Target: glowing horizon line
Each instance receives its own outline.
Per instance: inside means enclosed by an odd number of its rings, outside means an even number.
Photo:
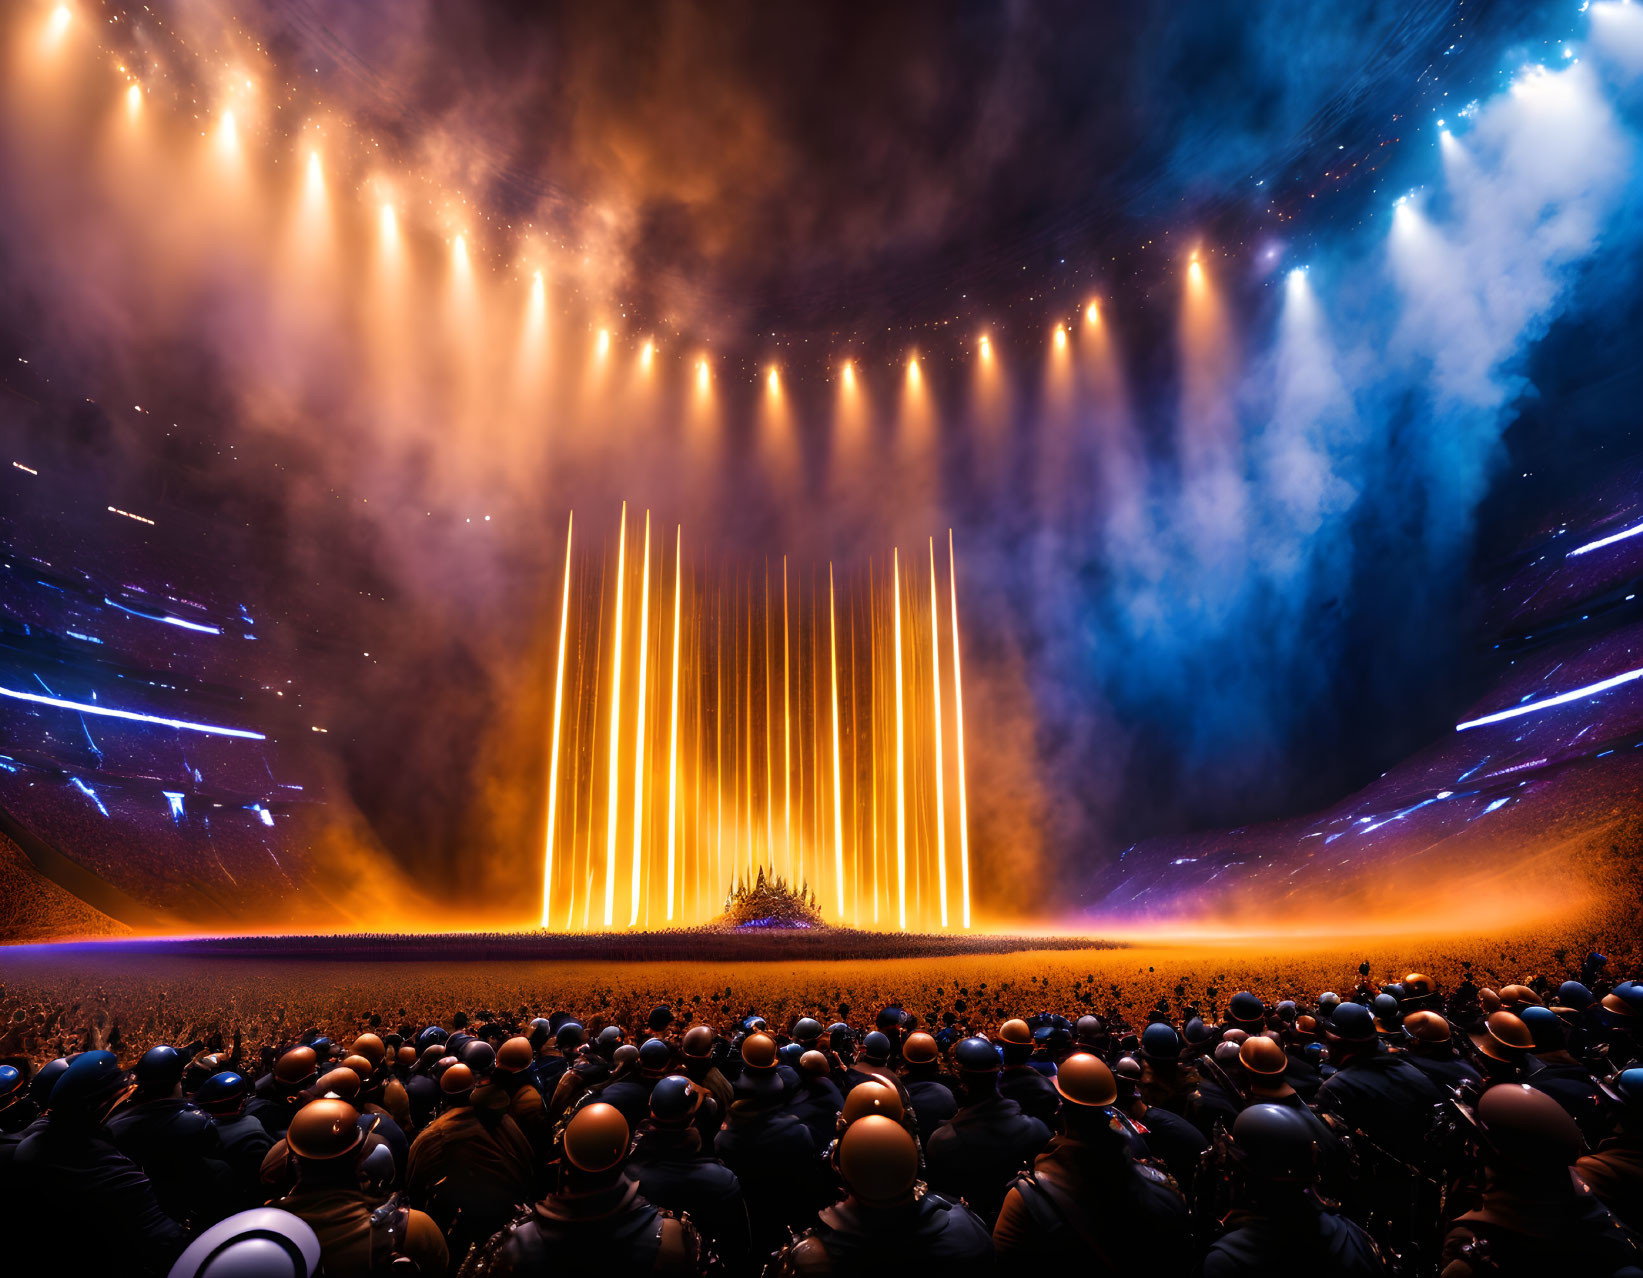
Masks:
[[[266,735],[252,730],[205,724],[107,707],[92,703],[77,702],[63,698],[32,693],[0,686],[0,696],[60,709],[131,721],[148,723],[210,735],[219,735],[245,739],[266,740]]]
[[[1544,699],[1519,705],[1493,714],[1456,724],[1456,732],[1507,720],[1527,714],[1565,704],[1607,691],[1643,677],[1643,666],[1592,684]]]
[[[1643,533],[1643,523],[1639,523],[1619,532],[1586,544],[1567,552],[1566,558],[1576,557],[1608,546]]]

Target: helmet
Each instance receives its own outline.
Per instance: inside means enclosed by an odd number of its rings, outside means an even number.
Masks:
[[[311,1278],[318,1270],[321,1257],[320,1241],[312,1228],[299,1217],[274,1207],[259,1207],[223,1219],[194,1239],[170,1269],[170,1278]]]
[[[594,1040],[595,1048],[608,1059],[613,1057],[617,1047],[622,1044],[624,1037],[622,1029],[615,1025],[609,1025],[600,1030]]]
[[[1520,1018],[1529,1029],[1535,1051],[1556,1051],[1564,1046],[1564,1036],[1562,1023],[1552,1009],[1537,1004],[1523,1007]]]
[[[1228,1006],[1228,1019],[1246,1029],[1256,1026],[1264,1022],[1265,1009],[1261,999],[1246,990],[1233,994]]]
[[[888,1036],[879,1030],[869,1031],[862,1043],[863,1057],[870,1063],[882,1064],[888,1061],[893,1046]]]
[[[793,1030],[793,1038],[800,1043],[812,1044],[819,1040],[823,1032],[823,1028],[820,1022],[810,1017],[802,1017],[795,1023]]]
[[[351,1054],[341,1060],[340,1067],[348,1069],[358,1075],[362,1083],[370,1079],[375,1074],[375,1069],[370,1060],[363,1056]]]
[[[1484,987],[1478,991],[1478,1001],[1486,1015],[1501,1010],[1502,1004],[1502,997],[1490,987]]]
[[[1092,1014],[1087,1014],[1079,1017],[1075,1024],[1074,1031],[1077,1042],[1088,1045],[1096,1043],[1105,1033],[1105,1028],[1100,1018]]]
[[[22,1074],[16,1067],[8,1065],[0,1065],[0,1109],[6,1108],[25,1094]]]
[[[1472,1042],[1483,1055],[1500,1062],[1511,1064],[1520,1060],[1523,1054],[1534,1048],[1534,1039],[1527,1025],[1516,1014],[1506,1011],[1497,1011],[1486,1018],[1484,1033],[1472,1036]]]
[[[1451,1028],[1448,1021],[1438,1012],[1427,1010],[1410,1012],[1403,1019],[1402,1026],[1404,1034],[1412,1041],[1429,1044],[1445,1043],[1451,1040]]]
[[[1241,1043],[1227,1040],[1217,1044],[1213,1051],[1213,1061],[1224,1068],[1229,1068],[1240,1060]]]
[[[458,1061],[446,1068],[440,1077],[441,1091],[445,1097],[454,1103],[464,1103],[471,1093],[474,1085],[474,1074],[469,1066]]]
[[[245,1077],[234,1071],[224,1071],[212,1075],[202,1083],[194,1098],[195,1104],[207,1113],[226,1116],[236,1114],[244,1103],[249,1091],[249,1086]]]
[[[1594,1001],[1591,991],[1579,981],[1570,980],[1562,983],[1558,988],[1557,995],[1559,1003],[1582,1012]]]
[[[1436,992],[1436,984],[1431,978],[1419,973],[1410,973],[1403,979],[1403,1001],[1408,1002],[1428,997]]]
[[[498,1073],[513,1074],[521,1072],[529,1068],[534,1058],[534,1052],[529,1039],[516,1036],[505,1041],[495,1053],[494,1070]]]
[[[1244,1165],[1252,1175],[1263,1180],[1309,1184],[1315,1179],[1317,1156],[1316,1138],[1310,1122],[1302,1113],[1284,1106],[1256,1103],[1240,1112],[1233,1126],[1233,1138]]]
[[[279,1057],[273,1071],[275,1081],[289,1088],[301,1088],[314,1079],[317,1073],[318,1057],[314,1050],[307,1046],[298,1046],[288,1050]]]
[[[134,1075],[139,1088],[145,1095],[152,1095],[169,1091],[179,1083],[187,1063],[186,1058],[174,1048],[166,1045],[156,1045],[145,1052],[136,1065]]]
[[[322,1075],[315,1085],[316,1094],[335,1096],[347,1101],[352,1101],[357,1097],[361,1087],[360,1077],[354,1070],[340,1066]]]
[[[561,1025],[554,1035],[555,1046],[563,1050],[576,1047],[582,1044],[586,1038],[584,1027],[577,1021],[567,1021]]]
[[[715,1039],[714,1031],[708,1025],[695,1025],[686,1031],[681,1041],[681,1048],[685,1057],[694,1060],[705,1060],[711,1058]]]
[[[777,1047],[774,1039],[764,1033],[754,1033],[746,1036],[742,1042],[740,1052],[745,1068],[758,1071],[774,1071],[777,1061]]]
[[[401,1043],[396,1052],[396,1062],[399,1067],[408,1068],[414,1066],[417,1060],[417,1051],[413,1045]]]
[[[1221,1043],[1229,1043],[1235,1046],[1240,1046],[1250,1036],[1248,1031],[1240,1028],[1224,1028],[1221,1033]]]
[[[1519,984],[1512,984],[1502,988],[1499,995],[1504,1006],[1515,1009],[1539,1004],[1543,1001],[1530,987]]]
[[[419,1053],[423,1052],[431,1045],[444,1043],[448,1036],[447,1031],[438,1026],[428,1026],[416,1036],[416,1043]]]
[[[910,1064],[927,1064],[935,1062],[939,1055],[937,1043],[931,1035],[922,1031],[917,1031],[909,1036],[903,1046],[903,1057]]]
[[[993,1044],[984,1038],[972,1037],[960,1041],[954,1049],[954,1057],[961,1073],[976,1075],[997,1072],[1001,1067],[1001,1060]]]
[[[554,1034],[551,1022],[545,1018],[537,1017],[530,1022],[527,1042],[534,1052],[542,1047]]]
[[[659,1033],[672,1024],[675,1018],[672,1009],[667,1006],[658,1006],[651,1011],[647,1020],[647,1026],[652,1033]]]
[[[1331,991],[1324,991],[1319,997],[1317,1004],[1319,1015],[1327,1018],[1331,1017],[1336,1009],[1340,1006],[1341,1002],[1339,995]]]
[[[830,1071],[830,1064],[825,1054],[816,1050],[810,1050],[803,1053],[799,1061],[799,1070],[808,1077],[822,1077],[828,1075]]]
[[[1507,1083],[1487,1088],[1478,1104],[1476,1113],[1496,1160],[1526,1168],[1567,1167],[1579,1157],[1582,1145],[1579,1129],[1564,1109],[1549,1096],[1526,1085]]]
[[[29,1095],[32,1102],[38,1107],[43,1109],[49,1106],[55,1084],[71,1063],[67,1057],[59,1057],[49,1062],[36,1072],[29,1085]]]
[[[365,1057],[373,1067],[380,1066],[386,1054],[386,1046],[381,1037],[374,1033],[364,1033],[355,1038],[349,1052],[353,1054]]]
[[[1373,1014],[1368,1008],[1356,1003],[1342,1003],[1335,1009],[1327,1031],[1332,1039],[1353,1043],[1373,1042],[1376,1032]]]
[[[1139,1082],[1144,1074],[1140,1062],[1130,1055],[1126,1055],[1119,1058],[1114,1064],[1113,1068],[1115,1079],[1120,1078],[1132,1082]]]
[[[745,1018],[740,1025],[745,1032],[764,1032],[768,1027],[764,1017],[754,1014]]]
[[[1295,1019],[1293,1026],[1293,1033],[1298,1037],[1305,1040],[1317,1040],[1319,1033],[1319,1027],[1318,1020],[1310,1014],[1300,1014]]]
[[[1163,1022],[1154,1022],[1146,1027],[1141,1035],[1140,1046],[1141,1055],[1149,1060],[1175,1062],[1179,1060],[1181,1049],[1180,1039],[1173,1027]]]
[[[612,1058],[612,1062],[615,1068],[620,1069],[631,1067],[637,1063],[639,1058],[639,1048],[632,1043],[623,1043],[616,1048]]]
[[[887,1032],[898,1030],[905,1024],[907,1017],[905,1011],[897,1005],[889,1005],[880,1010],[876,1018],[875,1025],[878,1030]]]
[[[1391,994],[1384,992],[1375,996],[1371,1005],[1377,1032],[1388,1033],[1396,1030],[1399,1011],[1399,1000]]]
[[[1087,1053],[1074,1053],[1061,1062],[1054,1080],[1055,1088],[1064,1100],[1078,1106],[1101,1108],[1112,1105],[1117,1100],[1117,1084],[1111,1069],[1097,1056]]]
[[[354,1152],[364,1140],[364,1133],[358,1123],[356,1111],[344,1101],[328,1098],[310,1101],[293,1116],[285,1137],[289,1150],[299,1158],[320,1161],[339,1158]]]
[[[1267,1078],[1283,1076],[1288,1065],[1287,1055],[1276,1041],[1264,1036],[1251,1036],[1241,1046],[1239,1052],[1239,1063],[1251,1074]]]
[[[1606,1089],[1614,1100],[1629,1109],[1636,1110],[1643,1109],[1643,1068],[1634,1067],[1622,1071],[1612,1080]]]
[[[904,1114],[904,1107],[899,1093],[895,1087],[878,1081],[865,1081],[854,1086],[845,1098],[842,1113],[846,1125],[871,1114],[883,1114],[899,1122]]]
[[[642,1073],[647,1077],[658,1078],[668,1073],[672,1066],[673,1060],[672,1048],[664,1039],[652,1038],[645,1041],[639,1048],[639,1062]]]
[[[328,1036],[320,1035],[310,1039],[310,1045],[320,1060],[328,1060],[333,1053],[335,1046],[334,1041]]]
[[[1215,1030],[1205,1023],[1202,1018],[1195,1016],[1189,1020],[1183,1028],[1182,1034],[1187,1043],[1193,1047],[1202,1050],[1215,1036]]]
[[[620,1165],[626,1156],[630,1137],[628,1123],[619,1110],[607,1103],[595,1102],[577,1111],[566,1128],[563,1137],[563,1150],[566,1161],[579,1170],[588,1173],[603,1173]]]
[[[804,1044],[795,1041],[782,1044],[778,1050],[778,1060],[780,1064],[796,1070],[802,1057],[806,1050]]]
[[[853,1197],[868,1205],[891,1205],[904,1199],[913,1189],[919,1171],[919,1152],[916,1140],[898,1121],[879,1114],[870,1114],[847,1126],[838,1141],[835,1156],[838,1173]]]
[[[1292,1000],[1286,999],[1279,1002],[1275,1009],[1279,1018],[1287,1023],[1293,1023],[1297,1017],[1298,1011],[1297,1004]]]
[[[1033,1034],[1024,1019],[1012,1018],[1001,1024],[997,1041],[1008,1046],[1033,1046]]]
[[[475,1040],[463,1045],[458,1057],[462,1064],[466,1065],[475,1077],[482,1077],[488,1075],[495,1063],[497,1053],[490,1043],[482,1040]]]
[[[843,1022],[836,1022],[829,1025],[826,1031],[831,1049],[837,1051],[841,1050],[842,1046],[852,1038],[852,1032],[849,1026]]]
[[[650,1095],[650,1113],[659,1124],[676,1126],[681,1125],[694,1116],[702,1103],[704,1092],[683,1075],[672,1075],[658,1081]]]
[[[114,1053],[107,1051],[88,1051],[76,1055],[57,1078],[51,1090],[50,1107],[56,1113],[71,1117],[99,1117],[128,1096],[133,1088],[128,1074],[120,1068]]]

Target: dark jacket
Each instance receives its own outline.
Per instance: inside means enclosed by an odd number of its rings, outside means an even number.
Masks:
[[[674,1130],[646,1127],[640,1132],[625,1170],[628,1178],[638,1183],[640,1194],[652,1204],[669,1212],[687,1214],[714,1251],[735,1272],[739,1272],[747,1257],[750,1241],[748,1216],[739,1182],[732,1170],[704,1151],[699,1134],[694,1129]]]
[[[930,1186],[946,1196],[960,1198],[972,1208],[990,1230],[1011,1180],[1047,1145],[1051,1133],[1043,1123],[1022,1113],[1016,1102],[994,1093],[960,1106],[955,1115],[937,1128],[927,1143],[927,1175]]]

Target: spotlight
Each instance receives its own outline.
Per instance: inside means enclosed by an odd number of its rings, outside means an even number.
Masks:
[[[1063,351],[1067,348],[1068,338],[1067,331],[1063,325],[1057,325],[1054,331],[1054,345],[1057,351]]]
[[[768,394],[774,397],[780,394],[780,380],[778,371],[775,366],[770,366],[766,374],[766,386]]]
[[[128,116],[135,118],[140,112],[142,104],[142,91],[140,85],[133,82],[126,91],[125,99]]]
[[[642,368],[648,371],[653,361],[655,350],[654,341],[647,339],[643,345],[641,351],[640,360]]]
[[[854,389],[856,380],[855,372],[852,361],[846,360],[841,367],[841,379],[845,389]]]
[[[66,4],[59,4],[53,9],[47,24],[47,39],[54,44],[61,41],[65,35],[72,21],[72,12]]]
[[[598,332],[596,343],[596,353],[598,357],[603,358],[609,353],[611,338],[609,330],[602,327]]]
[[[1100,321],[1100,310],[1097,302],[1093,301],[1087,304],[1084,314],[1086,323],[1092,326],[1097,325]]]
[[[989,336],[984,334],[979,338],[978,345],[979,352],[983,362],[991,362],[993,355],[993,350]]]
[[[699,357],[696,363],[696,384],[698,392],[705,394],[710,386],[710,370],[708,360],[704,357]]]
[[[910,386],[917,387],[921,380],[921,372],[917,357],[912,355],[907,362],[907,379]]]

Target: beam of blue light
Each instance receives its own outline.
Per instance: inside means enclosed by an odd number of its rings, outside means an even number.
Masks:
[[[1643,533],[1643,523],[1639,523],[1618,532],[1580,546],[1568,552],[1566,558],[1577,557],[1639,535]]]
[[[92,800],[100,812],[106,818],[110,817],[108,811],[94,790],[78,777],[70,777],[72,784]]]
[[[45,696],[0,686],[0,696],[55,708],[168,727],[205,734],[255,740],[266,740],[265,734],[249,730],[206,724],[118,709],[51,696]]]
[[[105,596],[104,602],[119,610],[140,618],[172,625],[193,631],[215,635],[221,635],[220,627],[193,622],[165,613],[155,614],[132,608]]]
[[[170,814],[174,822],[182,820],[184,816],[184,792],[162,791],[163,797],[165,797],[168,803]]]
[[[1643,677],[1643,668],[1638,668],[1558,695],[1519,705],[1475,719],[1461,722],[1455,726],[1457,732],[1506,720],[1573,702],[1591,696],[1599,694]]]

